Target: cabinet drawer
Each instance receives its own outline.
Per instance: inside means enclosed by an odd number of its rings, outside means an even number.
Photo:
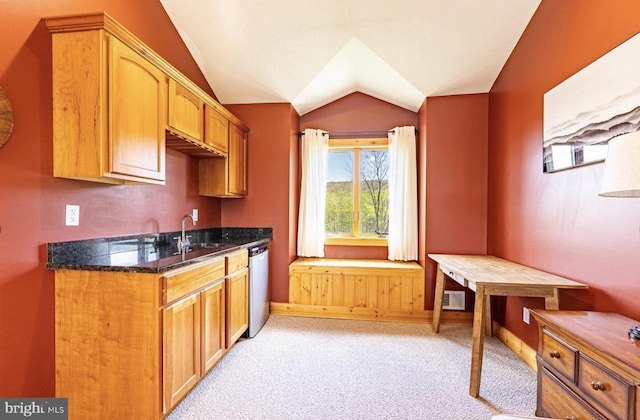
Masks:
[[[164,277],[165,303],[169,303],[198,289],[212,282],[225,276],[225,262],[224,258],[220,257],[219,258],[168,272]]]
[[[552,418],[584,420],[591,419],[605,419],[586,404],[564,384],[543,366],[539,366],[538,380],[539,382],[538,404],[537,416],[544,415]]]
[[[230,253],[226,257],[227,265],[226,274],[230,274],[248,266],[248,249],[244,249]]]
[[[604,411],[611,413],[614,418],[624,419],[629,418],[630,404],[633,400],[634,387],[623,380],[607,369],[598,364],[584,355],[580,353],[578,372],[578,386],[591,400],[595,406]]]
[[[575,382],[575,371],[577,355],[577,350],[551,334],[546,330],[544,330],[540,355],[547,364],[548,364],[570,381]]]

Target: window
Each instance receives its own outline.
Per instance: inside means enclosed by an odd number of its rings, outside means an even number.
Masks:
[[[325,229],[327,236],[326,244],[386,245],[386,237],[388,230],[388,173],[389,169],[388,152],[388,139],[372,139],[330,140],[329,145],[327,189],[326,190]]]

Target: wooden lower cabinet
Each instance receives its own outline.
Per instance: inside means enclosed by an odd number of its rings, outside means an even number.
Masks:
[[[55,270],[55,397],[68,398],[69,417],[74,420],[155,419],[164,417],[162,399],[162,287],[158,274],[73,270]]]
[[[220,281],[209,287],[200,293],[202,318],[201,338],[202,366],[201,370],[203,375],[207,373],[222,357],[225,352],[226,347],[225,285],[225,281]]]
[[[107,271],[55,270],[55,329],[56,397],[68,398],[70,417],[75,420],[118,419],[163,419],[197,383],[223,356],[248,327],[248,283],[247,250],[229,252],[233,268],[237,263],[244,266],[227,276],[228,259],[223,255],[161,274]]]
[[[163,348],[163,379],[165,412],[167,412],[177,404],[197,383],[201,376],[201,316],[200,305],[201,301],[199,292],[182,299],[163,310],[164,335]]]
[[[538,324],[539,342],[537,358],[538,369],[537,416],[575,420],[590,419],[633,419],[640,420],[640,402],[636,401],[640,382],[640,360],[638,348],[628,340],[628,330],[639,322],[617,314],[580,311],[553,311],[531,310]]]
[[[225,282],[223,278],[203,290],[192,294],[165,308],[163,312],[164,329],[163,376],[165,413],[170,411],[222,357],[226,349],[225,344]]]
[[[242,335],[248,329],[248,269],[244,268],[227,278],[226,282],[227,292],[227,302],[226,321],[227,329],[226,340],[227,348],[230,348]]]

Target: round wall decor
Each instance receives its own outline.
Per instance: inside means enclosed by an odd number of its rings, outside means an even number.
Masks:
[[[14,124],[13,111],[10,101],[3,89],[0,86],[0,148],[7,142],[12,133]]]

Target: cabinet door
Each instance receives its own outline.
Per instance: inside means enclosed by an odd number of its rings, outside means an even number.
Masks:
[[[247,132],[229,121],[228,150],[228,156],[224,159],[200,159],[199,164],[199,191],[200,195],[220,197],[244,197],[247,193]]]
[[[235,125],[230,124],[229,135],[228,173],[228,193],[236,195],[246,195],[247,191],[246,173],[247,147],[247,133]]]
[[[110,166],[106,172],[163,181],[165,180],[165,139],[167,92],[166,76],[163,72],[133,50],[114,38],[109,36],[110,51],[109,60],[110,89],[109,94],[109,148]]]
[[[200,293],[195,293],[184,298],[164,309],[163,314],[164,327],[163,356],[163,374],[164,412],[168,412],[173,407],[194,387],[201,375],[201,342],[200,338],[201,328]]]
[[[228,349],[241,337],[248,327],[248,269],[245,269],[227,278],[226,283],[226,316],[227,336],[226,343]]]
[[[227,154],[228,150],[228,145],[229,123],[228,119],[213,108],[209,106],[205,105],[205,143],[209,144],[224,154]]]
[[[225,281],[220,281],[201,292],[202,328],[201,339],[202,337],[202,373],[203,375],[209,371],[222,356],[225,350],[225,286]]]
[[[198,140],[202,141],[203,137],[204,109],[204,103],[198,96],[174,80],[169,78],[169,98],[168,123],[169,127],[179,135],[186,135]]]

